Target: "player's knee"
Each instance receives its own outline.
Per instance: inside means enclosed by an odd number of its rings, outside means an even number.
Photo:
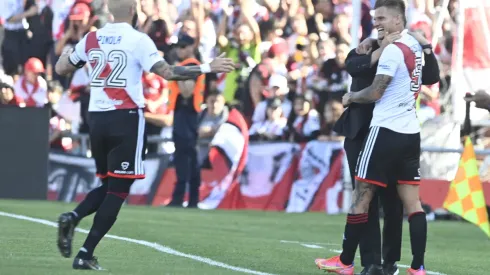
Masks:
[[[423,212],[423,209],[420,200],[419,200],[417,201],[410,202],[405,205],[405,210],[406,208],[407,213],[412,214],[410,213]]]
[[[409,213],[419,212],[422,211],[422,208],[419,196],[419,186],[417,185],[409,185],[403,184],[398,186],[398,192],[401,200],[402,200],[405,210]]]
[[[131,186],[134,181],[133,179],[117,178],[110,177],[109,179],[107,192],[108,194],[112,194],[122,199],[126,199],[129,194]]]
[[[353,198],[349,214],[363,214],[368,213],[372,199],[373,199],[376,188],[374,185],[367,183],[356,181],[356,187],[354,191]]]

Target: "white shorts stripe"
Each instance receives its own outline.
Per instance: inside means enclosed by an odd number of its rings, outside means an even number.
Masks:
[[[370,159],[377,137],[379,131],[379,127],[375,126],[373,126],[369,134],[368,140],[364,148],[363,155],[361,159],[361,163],[360,168],[358,175],[361,178],[366,178],[369,163]]]
[[[138,128],[136,149],[135,156],[134,165],[134,169],[135,175],[144,175],[144,166],[142,157],[144,144],[144,143],[145,121],[142,109],[139,109],[138,112],[139,119],[138,120]]]
[[[367,149],[372,139],[373,133],[374,132],[370,130],[367,137],[366,144],[362,149],[361,153],[358,158],[358,163],[357,167],[356,176],[358,176],[360,177],[363,171],[362,167],[363,168],[365,164],[366,155],[365,152]]]
[[[371,129],[370,129],[367,137],[366,144],[363,149],[361,153],[358,158],[359,158],[357,168],[357,176],[361,176],[362,172],[363,172],[363,168],[365,165],[366,156],[365,151],[367,151],[369,146],[367,146],[371,143],[374,133],[375,132]]]

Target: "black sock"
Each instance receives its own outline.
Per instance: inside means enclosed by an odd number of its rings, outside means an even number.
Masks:
[[[411,269],[418,270],[424,265],[424,256],[426,247],[427,235],[427,225],[426,214],[423,212],[416,212],[409,215],[409,224],[411,245],[413,260],[411,265]]]
[[[93,253],[96,247],[100,241],[104,236],[108,232],[115,222],[118,214],[123,204],[125,199],[113,193],[108,193],[105,198],[102,204],[95,214],[94,221],[93,225],[85,242],[78,254],[77,257],[84,259],[90,259],[93,257]]]
[[[346,265],[350,265],[353,263],[356,251],[362,234],[366,231],[366,227],[368,222],[368,214],[367,213],[363,214],[347,214],[347,222],[345,227],[343,243],[343,249],[342,253],[340,257],[341,262]]]
[[[107,193],[108,187],[108,178],[104,178],[106,179],[102,179],[102,185],[90,191],[81,203],[76,207],[72,213],[75,217],[78,222],[85,217],[95,213],[102,203]]]

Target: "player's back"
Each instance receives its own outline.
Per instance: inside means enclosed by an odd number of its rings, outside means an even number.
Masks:
[[[147,42],[145,39],[146,35],[133,29],[129,24],[123,23],[117,23],[113,24],[107,24],[102,28],[94,32],[88,33],[86,37],[85,50],[87,60],[90,64],[90,81],[91,95],[89,107],[89,112],[122,109],[144,108],[144,99],[142,87],[141,77],[143,70],[143,66],[140,61],[143,54],[159,54],[145,51]]]
[[[420,132],[420,124],[417,118],[415,105],[417,97],[421,87],[422,69],[422,48],[416,39],[404,31],[401,38],[385,48],[380,59],[377,71],[377,75],[388,75],[393,78],[381,98],[375,104],[371,126],[378,126],[387,128],[397,132],[411,134]]]

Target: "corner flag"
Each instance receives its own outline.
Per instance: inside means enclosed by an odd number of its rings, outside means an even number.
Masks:
[[[474,149],[470,138],[466,137],[463,153],[460,160],[459,165],[455,179],[451,182],[449,190],[444,203],[444,208],[451,212],[460,216],[466,220],[478,226],[490,237],[490,225],[482,185],[479,176]]]

